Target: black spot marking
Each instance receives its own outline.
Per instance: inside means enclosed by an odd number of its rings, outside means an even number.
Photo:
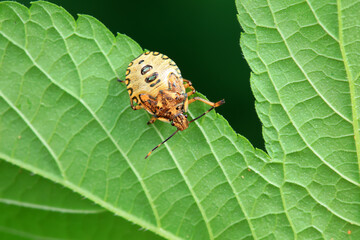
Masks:
[[[137,97],[136,96],[132,98],[132,101],[138,104],[139,101]]]
[[[128,86],[130,83],[130,79],[128,78],[126,78],[125,81],[126,86]]]
[[[127,77],[130,73],[131,72],[130,69],[127,69],[126,71],[126,75]]]
[[[133,64],[133,62],[130,62],[128,66],[129,67],[131,67]]]
[[[158,77],[158,73],[156,72],[155,72],[149,77],[145,78],[145,82],[148,83],[152,82],[153,81]]]
[[[161,81],[159,78],[155,83],[150,84],[150,87],[153,87]]]
[[[143,58],[142,60],[140,60],[138,64],[140,64],[144,62]]]
[[[163,60],[165,60],[169,59],[169,57],[163,54],[162,56],[161,56]]]
[[[153,55],[156,56],[160,54],[159,52],[153,52]]]
[[[150,54],[150,51],[148,51],[143,54],[148,55]]]
[[[133,92],[133,89],[131,88],[127,88],[127,90],[129,94],[129,96],[132,96]]]
[[[172,60],[168,63],[172,66],[176,66],[176,63]]]
[[[141,74],[143,75],[150,71],[153,67],[151,65],[148,65],[144,66],[141,70]]]

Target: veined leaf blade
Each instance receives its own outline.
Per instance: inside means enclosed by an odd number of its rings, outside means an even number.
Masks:
[[[281,188],[284,206],[295,237],[316,236],[323,238],[343,238],[349,233],[356,237],[359,232],[360,214],[359,161],[358,142],[357,137],[359,128],[356,123],[360,120],[357,114],[359,106],[355,99],[359,99],[358,85],[347,69],[350,65],[347,59],[347,54],[352,56],[352,64],[356,70],[359,63],[354,46],[358,47],[358,28],[357,19],[353,13],[359,11],[359,1],[254,1],[238,0],[237,5],[240,22],[245,31],[241,39],[241,46],[253,72],[251,81],[257,102],[256,108],[264,126],[263,130],[268,152],[273,161],[283,163],[284,181]],[[349,24],[353,34],[346,34],[347,41],[354,44],[344,44],[341,33],[345,28],[339,19],[343,19]],[[344,11],[349,13],[343,18]],[[341,7],[344,3],[348,7]],[[348,46],[348,53],[344,46]]]

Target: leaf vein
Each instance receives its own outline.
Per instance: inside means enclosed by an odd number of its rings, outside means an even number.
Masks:
[[[129,158],[125,154],[108,130],[107,130],[98,117],[94,113],[89,106],[85,103],[83,99],[79,98],[73,93],[64,87],[60,85],[44,70],[36,63],[27,50],[12,41],[12,42],[25,52],[29,58],[38,69],[44,73],[47,77],[50,80],[56,85],[64,91],[66,92],[79,101],[85,108],[94,118],[96,122],[100,125],[111,141],[116,147],[119,151],[124,157],[131,169],[138,179],[142,187],[151,207],[154,214],[155,218],[158,221],[158,214],[156,209],[151,200],[151,197],[149,191],[146,186],[141,177],[134,166],[132,164]],[[11,42],[11,38],[7,36],[2,32],[0,32],[0,34],[6,38]],[[156,223],[160,227],[159,222]]]
[[[50,154],[56,163],[61,175],[64,179],[65,181],[66,177],[66,176],[63,170],[60,162],[59,162],[57,157],[55,153],[50,146],[42,136],[36,129],[25,115],[11,103],[11,101],[5,96],[1,90],[0,89],[0,94],[1,96],[9,106],[10,107],[21,117],[26,124],[40,141]]]
[[[210,225],[206,215],[205,211],[202,206],[200,201],[197,197],[192,186],[191,185],[189,180],[186,175],[185,175],[183,170],[177,160],[174,154],[168,144],[165,144],[166,147],[173,160],[185,182],[193,198],[197,205],[200,212],[203,217],[205,224],[209,234],[209,238],[212,239],[214,239],[213,235],[213,231]],[[161,133],[156,126],[156,125],[153,124],[153,127],[159,136],[161,137],[162,141],[165,139]]]
[[[213,154],[221,169],[221,170],[225,177],[235,196],[240,208],[242,209],[242,211],[248,222],[251,232],[255,239],[256,239],[256,236],[254,226],[253,226],[245,209],[245,208],[241,202],[239,197],[236,193],[235,187],[234,187],[221,162],[207,136],[203,128],[198,121],[195,121],[196,126],[197,125],[205,139],[211,150],[211,151]],[[193,114],[189,111],[189,115],[193,118],[195,118]]]

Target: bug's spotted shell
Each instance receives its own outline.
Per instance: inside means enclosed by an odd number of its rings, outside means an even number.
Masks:
[[[158,120],[170,123],[178,129],[169,137],[158,145],[146,155],[145,159],[157,148],[168,140],[178,132],[187,129],[190,123],[198,119],[215,108],[225,103],[224,99],[215,103],[199,97],[195,97],[189,100],[189,96],[193,95],[196,91],[191,82],[182,78],[180,71],[175,62],[165,55],[155,52],[148,51],[142,54],[128,65],[126,72],[126,79],[119,82],[125,82],[130,98],[131,109],[135,110],[144,109],[149,112],[152,116],[148,123],[151,124]],[[189,122],[186,114],[189,104],[198,100],[213,107]],[[185,88],[189,88],[191,92],[186,92]]]
[[[156,97],[160,90],[165,90],[169,88],[169,83],[168,79],[171,73],[176,75],[182,81],[181,73],[174,61],[173,61],[167,56],[158,52],[153,51],[149,51],[142,54],[137,58],[132,61],[128,66],[126,73],[126,77],[125,82],[130,98],[134,102],[139,103],[140,101],[139,94],[145,93],[150,95]]]

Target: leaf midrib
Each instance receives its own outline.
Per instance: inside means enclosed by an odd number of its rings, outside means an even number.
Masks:
[[[37,209],[45,211],[59,212],[62,213],[81,214],[96,214],[106,212],[106,210],[104,209],[87,210],[85,209],[74,209],[61,207],[57,207],[48,205],[33,203],[15,200],[13,199],[4,198],[0,198],[0,203],[4,203],[5,204],[18,206],[28,208]]]

